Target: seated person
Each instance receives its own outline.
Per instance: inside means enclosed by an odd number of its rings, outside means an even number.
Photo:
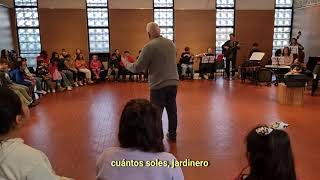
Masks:
[[[56,82],[56,87],[52,89],[52,92],[55,93],[55,89],[57,89],[59,91],[63,91],[66,89],[62,87],[62,77],[61,73],[58,70],[59,59],[58,58],[54,58],[52,59],[51,59],[49,67],[49,71],[51,75],[52,79],[52,80]]]
[[[39,77],[46,83],[47,87],[47,91],[48,93],[53,92],[53,90],[51,82],[51,76],[49,72],[49,70],[47,64],[43,61],[45,60],[39,60],[38,63],[37,67],[36,72],[37,77]]]
[[[297,177],[295,168],[294,157],[291,146],[289,135],[283,129],[289,125],[282,122],[277,122],[271,126],[262,125],[255,128],[250,131],[246,138],[246,149],[247,153],[248,166],[242,170],[242,172],[233,180],[297,180]]]
[[[92,77],[91,72],[88,68],[88,63],[85,61],[84,56],[85,55],[81,54],[80,55],[76,57],[75,64],[75,65],[79,72],[81,72],[85,73],[86,77],[86,82],[88,82],[90,84],[95,83],[92,81]]]
[[[289,47],[284,47],[283,52],[282,50],[282,54],[281,58],[282,57],[284,61],[284,65],[289,66],[293,64],[293,57],[291,53],[290,54],[290,50]]]
[[[27,106],[23,106],[19,98],[12,90],[5,88],[0,88],[0,120],[0,142],[1,146],[0,157],[0,179],[4,179],[11,180],[15,179],[20,180],[24,179],[37,180],[49,180],[70,179],[57,176],[52,168],[50,163],[47,157],[44,153],[29,146],[24,143],[23,139],[19,138],[19,131],[24,125],[30,117],[29,110]]]
[[[136,99],[128,102],[124,108],[120,120],[118,139],[120,143],[120,147],[113,147],[106,149],[98,159],[97,164],[96,179],[121,180],[182,180],[184,179],[182,171],[180,167],[170,168],[167,166],[162,167],[158,166],[152,167],[143,166],[139,167],[121,167],[116,164],[112,167],[111,163],[115,161],[128,160],[137,160],[144,164],[147,161],[160,160],[164,162],[170,163],[176,159],[173,155],[164,151],[163,137],[162,124],[158,109],[155,105],[151,104],[148,100],[140,99]]]
[[[78,86],[83,86],[82,79],[84,78],[81,76],[81,72],[80,74],[75,66],[75,62],[73,58],[69,55],[67,55],[64,61],[64,63],[67,69],[73,73],[73,76],[76,88]]]
[[[50,62],[49,57],[47,51],[43,51],[45,50],[41,51],[40,55],[36,57],[38,58],[36,59],[37,61],[37,65],[41,59],[42,60],[43,60],[46,65],[49,66]]]
[[[23,64],[24,62],[26,67],[24,71],[25,77],[25,78],[31,81],[32,81],[32,83],[36,85],[36,93],[40,94],[44,94],[44,96],[47,92],[42,89],[42,85],[41,84],[42,80],[41,77],[37,77],[36,74],[31,73],[29,70],[27,63],[27,59],[23,58],[22,57]]]
[[[25,86],[29,88],[29,92],[30,96],[33,96],[34,90],[34,83],[31,81],[25,78],[25,70],[27,67],[25,61],[22,60],[17,63],[18,67],[10,72],[10,76],[13,81],[18,84]]]
[[[70,88],[72,91],[72,87],[78,87],[77,81],[76,83],[74,80],[74,73],[70,70],[68,68],[65,63],[66,59],[71,55],[67,54],[64,54],[67,52],[64,52],[63,55],[59,59],[58,69],[61,74],[63,78],[63,83],[64,83],[66,87],[71,87],[67,89],[69,90]]]
[[[294,63],[296,64],[292,64],[290,67],[290,72],[286,73],[285,76],[292,75],[301,75],[302,73],[302,66],[298,63]]]
[[[114,52],[111,56],[111,58],[108,65],[108,78],[110,81],[110,77],[113,73],[115,75],[115,79],[118,80],[119,76],[119,70],[120,62],[117,58],[117,56]]]
[[[201,54],[196,56],[197,57],[201,57],[201,60],[199,65],[200,77],[206,79],[213,79],[214,77],[214,73],[215,69],[214,67],[215,55],[212,48],[208,48],[206,53]]]
[[[8,88],[14,91],[19,97],[24,104],[24,105],[32,107],[37,105],[40,103],[37,101],[32,99],[32,98],[33,97],[28,94],[29,88],[25,86],[14,83],[10,78],[9,74],[8,73],[9,62],[7,59],[3,58],[1,58],[0,61],[0,87],[7,88]]]
[[[100,60],[99,60],[97,55],[93,55],[92,58],[92,59],[90,63],[90,67],[93,73],[94,78],[98,80],[99,78],[100,80],[102,73],[101,75],[102,71],[101,73],[102,64]]]
[[[189,47],[185,47],[184,51],[181,55],[180,62],[182,70],[181,76],[182,74],[182,78],[183,80],[186,75],[187,75],[187,71],[189,71],[192,77],[193,80],[193,57],[190,52],[190,48]]]
[[[249,59],[251,57],[254,52],[261,52],[258,48],[258,43],[254,42],[256,43],[253,43],[252,47],[249,54]]]
[[[60,71],[64,69],[64,64],[62,64],[60,57],[59,59],[59,54],[57,52],[53,52],[52,55],[50,62],[49,70],[52,76],[54,81],[63,83],[64,87],[68,89],[67,90],[71,91],[72,89],[72,85],[73,85],[69,80],[70,77],[67,77],[67,76],[64,72]],[[64,90],[64,88],[57,87],[60,88],[57,90]],[[63,79],[59,80],[60,76]],[[61,85],[60,83],[59,86]],[[55,74],[52,74],[53,73]]]
[[[124,53],[124,57],[126,57],[130,63],[134,63],[136,60],[133,56],[132,57],[129,51],[125,51]],[[125,74],[129,74],[130,75],[129,78],[130,81],[134,81],[134,76],[133,78],[134,74],[135,73],[132,73],[125,68],[126,69],[121,69],[126,72],[125,73]]]

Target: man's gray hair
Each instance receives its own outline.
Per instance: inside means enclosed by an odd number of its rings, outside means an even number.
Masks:
[[[160,29],[158,24],[154,22],[151,22],[147,24],[146,29],[146,30],[152,37],[156,37],[160,36]]]

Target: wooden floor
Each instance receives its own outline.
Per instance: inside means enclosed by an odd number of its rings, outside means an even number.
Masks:
[[[276,87],[255,86],[241,83],[234,81],[230,82],[220,79],[216,82],[208,81],[185,81],[180,84],[177,98],[179,122],[177,144],[169,144],[165,141],[168,150],[176,155],[179,160],[183,160],[187,158],[195,160],[209,160],[211,164],[209,168],[183,168],[184,175],[186,180],[207,180],[212,179],[229,180],[238,173],[241,168],[246,165],[244,139],[248,131],[258,124],[281,120],[287,122],[291,125],[287,130],[290,135],[294,150],[298,175],[304,180],[320,180],[320,156],[320,97],[312,97],[308,94],[305,95],[305,104],[301,107],[294,107],[283,105],[278,105],[275,100],[276,94]],[[93,180],[95,176],[95,163],[99,155],[105,148],[117,145],[117,133],[119,117],[125,103],[132,98],[148,98],[149,93],[147,84],[141,83],[106,83],[78,88],[71,92],[51,94],[42,98],[40,105],[32,110],[32,117],[29,123],[21,132],[23,137],[27,143],[45,152],[48,156],[54,168],[58,174],[74,178],[78,180]],[[164,129],[167,130],[167,117],[163,119]]]

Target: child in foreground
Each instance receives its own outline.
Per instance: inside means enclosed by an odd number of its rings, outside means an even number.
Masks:
[[[243,169],[242,172],[233,180],[297,180],[295,169],[294,159],[290,142],[290,139],[288,135],[283,129],[289,125],[282,122],[277,122],[270,126],[262,125],[264,126],[259,126],[250,131],[246,138],[247,151],[248,167]]]
[[[112,147],[105,150],[98,160],[97,165],[96,176],[98,180],[183,180],[184,178],[182,171],[180,167],[171,168],[165,167],[146,167],[143,163],[145,162],[158,160],[170,162],[177,160],[171,153],[164,152],[163,135],[161,119],[157,108],[147,100],[141,99],[134,99],[127,103],[123,111],[121,116],[118,137],[120,143],[120,147]],[[119,164],[124,159],[129,161],[134,160],[140,161],[140,168],[133,165],[124,167]]]
[[[18,133],[30,116],[29,113],[29,109],[25,106],[23,106],[18,96],[11,90],[7,88],[0,88],[0,120],[0,145],[1,143],[0,152],[0,179],[13,180],[22,180],[26,179],[31,180],[71,180],[68,178],[60,177],[55,174],[47,157],[44,153],[29,146],[23,143],[23,139],[19,138]]]

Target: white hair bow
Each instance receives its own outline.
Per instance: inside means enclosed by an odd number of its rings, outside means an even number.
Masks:
[[[263,136],[269,135],[274,129],[279,130],[281,130],[286,128],[290,125],[289,124],[282,122],[275,122],[269,126],[265,126],[257,128],[256,131],[257,134]]]

